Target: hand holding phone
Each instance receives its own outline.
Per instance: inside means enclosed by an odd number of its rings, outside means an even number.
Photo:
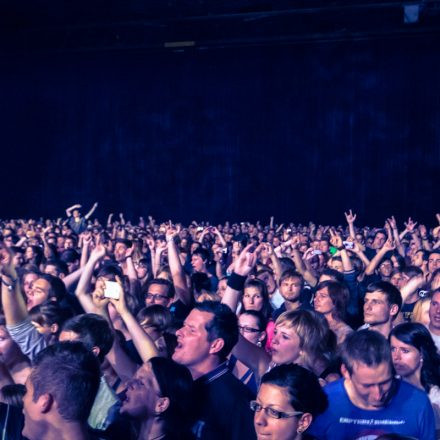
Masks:
[[[104,296],[105,297],[107,298],[119,300],[121,295],[121,287],[118,282],[110,281],[105,281]]]

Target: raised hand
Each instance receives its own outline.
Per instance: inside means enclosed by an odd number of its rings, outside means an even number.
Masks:
[[[341,235],[333,229],[330,229],[329,232],[331,237],[330,239],[330,243],[335,247],[339,249],[339,248],[343,247],[343,241]]]
[[[95,246],[95,247],[92,251],[90,257],[98,260],[102,258],[106,255],[106,249],[104,245],[100,244],[99,244]]]
[[[248,244],[241,252],[237,258],[234,263],[234,272],[242,276],[247,276],[251,272],[255,265],[257,260],[257,253],[255,249],[253,244]]]
[[[417,224],[417,222],[415,222],[409,217],[408,221],[404,223],[405,226],[407,231],[411,233],[415,232],[415,228]]]
[[[393,250],[397,247],[396,246],[393,239],[387,239],[382,248],[382,250],[389,251]]]
[[[349,224],[353,224],[355,222],[357,214],[353,214],[352,210],[350,209],[348,213],[346,212],[344,212],[346,219],[347,223]]]
[[[121,315],[127,312],[128,312],[128,308],[126,302],[125,294],[122,283],[121,279],[117,276],[116,277],[116,281],[119,285],[120,286],[119,299],[115,299],[111,298],[109,300],[114,306],[117,312]]]

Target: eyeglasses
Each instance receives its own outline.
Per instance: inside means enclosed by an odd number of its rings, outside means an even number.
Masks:
[[[259,412],[264,409],[265,414],[269,417],[276,419],[289,418],[299,416],[303,414],[303,412],[299,412],[287,413],[280,411],[274,409],[270,407],[264,407],[256,401],[251,401],[250,404],[250,409],[255,412]]]
[[[246,326],[238,326],[240,331],[242,331],[246,333],[256,333],[261,332],[259,331],[261,330]]]
[[[168,297],[163,295],[150,293],[146,293],[145,298],[146,296],[146,299],[154,301],[164,300],[168,300]]]

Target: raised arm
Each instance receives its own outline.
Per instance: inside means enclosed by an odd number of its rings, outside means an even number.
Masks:
[[[106,252],[105,247],[99,243],[93,250],[87,263],[83,268],[83,272],[80,277],[75,293],[77,298],[84,310],[88,313],[96,313],[96,309],[93,303],[92,298],[90,294],[90,284],[93,274],[94,269],[97,263],[105,256]]]
[[[186,277],[180,260],[179,255],[178,249],[174,238],[178,235],[178,231],[169,225],[166,231],[166,238],[168,253],[168,261],[175,290],[178,298],[185,304],[189,306],[191,303],[191,294],[190,290],[187,285],[186,281]]]
[[[21,292],[19,281],[15,266],[13,265],[11,256],[6,249],[0,249],[0,255],[2,266],[1,280],[2,284],[1,289],[2,304],[6,322],[7,325],[15,325],[21,323],[26,320],[28,314],[25,301]]]
[[[395,249],[395,245],[392,241],[388,239],[385,243],[383,247],[379,250],[370,262],[368,266],[366,268],[365,273],[367,276],[373,274],[381,261],[387,252]]]
[[[247,277],[256,263],[257,257],[255,252],[250,252],[253,245],[248,245],[242,251],[236,261],[234,267],[234,271],[229,278],[225,292],[222,299],[222,303],[228,305],[231,309],[235,313],[242,290]],[[233,354],[241,361],[250,368],[260,377],[268,368],[270,361],[269,355],[261,348],[251,343],[239,334],[239,340],[233,350]]]
[[[73,205],[71,207],[67,208],[65,212],[66,212],[67,217],[70,217],[72,215],[72,211],[76,209],[80,209],[82,206],[80,204],[77,204]]]
[[[356,234],[355,232],[354,223],[356,219],[357,214],[353,214],[352,210],[350,209],[348,213],[346,212],[344,212],[345,216],[349,229],[349,236],[355,238]]]
[[[334,230],[330,229],[330,242],[333,246],[337,248],[341,257],[344,272],[350,272],[353,270],[353,266],[351,260],[343,243],[343,241],[341,235]]]
[[[391,217],[387,219],[387,222],[391,228],[392,232],[393,239],[396,246],[396,249],[401,256],[405,258],[405,251],[404,247],[401,242],[400,236],[398,230],[396,221],[393,215]]]
[[[98,205],[98,202],[95,202],[89,211],[84,217],[87,221],[91,216],[92,216]]]
[[[143,329],[132,314],[128,308],[125,299],[125,294],[123,288],[121,286],[119,299],[110,299],[110,301],[114,306],[124,322],[132,337],[132,339],[137,351],[143,362],[146,362],[153,357],[158,356],[159,352],[154,342]]]
[[[272,265],[276,281],[277,281],[278,284],[280,280],[282,275],[282,267],[280,261],[278,257],[274,251],[273,246],[269,243],[265,243],[264,245],[266,248],[270,258]]]

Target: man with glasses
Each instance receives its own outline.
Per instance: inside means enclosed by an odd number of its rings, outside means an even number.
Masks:
[[[342,362],[341,370],[343,378],[328,385],[324,389],[327,394],[329,402],[328,409],[314,421],[310,429],[310,434],[322,440],[329,439],[347,440],[365,438],[373,439],[385,434],[397,434],[419,439],[432,440],[436,439],[435,432],[434,414],[426,393],[406,382],[395,378],[392,366],[391,353],[388,341],[379,332],[364,330],[350,334],[343,343],[341,352]]]

